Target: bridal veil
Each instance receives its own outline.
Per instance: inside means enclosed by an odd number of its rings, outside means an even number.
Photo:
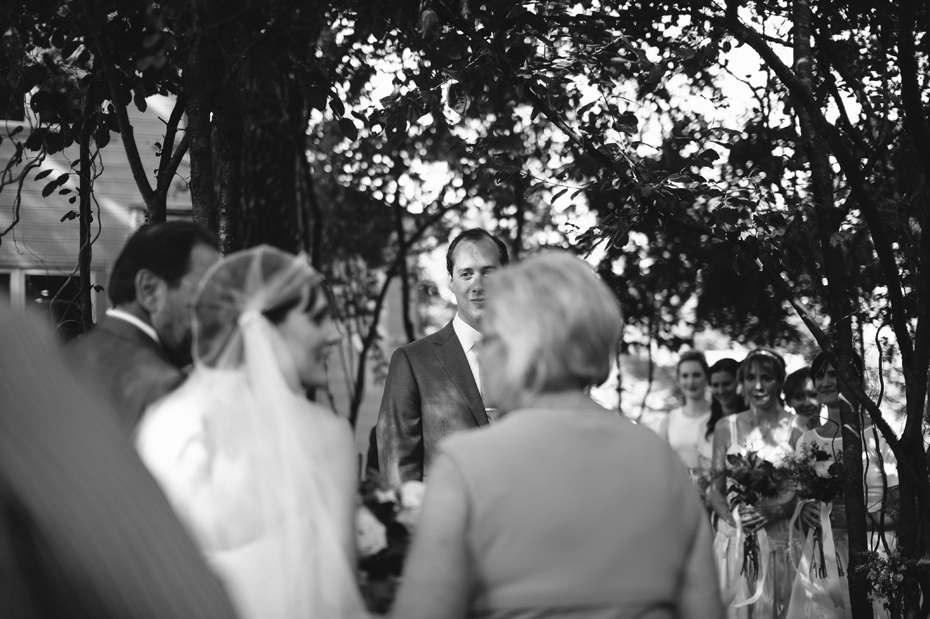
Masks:
[[[198,541],[245,618],[353,618],[365,615],[354,577],[351,510],[354,500],[354,446],[348,426],[327,410],[305,399],[293,359],[271,318],[276,310],[313,306],[316,298],[326,294],[320,274],[310,267],[305,255],[295,256],[264,246],[233,254],[217,263],[204,277],[194,303],[193,316],[195,368],[183,387],[152,407],[140,423],[136,442],[139,452]]]

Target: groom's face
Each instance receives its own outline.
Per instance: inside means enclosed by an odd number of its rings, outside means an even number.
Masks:
[[[480,319],[485,303],[485,288],[486,278],[500,267],[500,253],[493,241],[485,239],[478,241],[463,241],[457,246],[453,257],[452,280],[451,286],[456,299],[459,314],[466,323],[476,329],[480,329]]]
[[[192,329],[191,309],[195,293],[204,274],[221,256],[217,251],[205,244],[199,243],[192,248],[189,260],[188,270],[175,287],[166,287],[164,301],[160,310],[151,316],[152,324],[158,334],[163,346],[177,363],[184,365],[191,362]]]

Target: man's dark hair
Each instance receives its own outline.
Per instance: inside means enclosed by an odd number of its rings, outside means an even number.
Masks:
[[[147,269],[165,281],[172,288],[176,287],[190,268],[190,256],[193,249],[197,244],[202,244],[219,251],[219,241],[215,234],[192,222],[184,221],[171,221],[155,224],[146,224],[131,235],[115,261],[109,283],[109,296],[111,303],[115,306],[131,303],[136,299],[135,277],[141,269]]]
[[[506,266],[509,262],[509,256],[507,247],[501,240],[482,228],[472,228],[464,231],[454,238],[450,244],[447,253],[446,260],[448,273],[452,275],[454,260],[454,253],[458,245],[463,241],[472,242],[479,242],[485,240],[491,240],[496,246],[499,253],[499,261],[501,266]]]

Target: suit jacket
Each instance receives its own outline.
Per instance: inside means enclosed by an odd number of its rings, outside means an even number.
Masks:
[[[396,485],[409,480],[422,480],[434,456],[437,444],[441,439],[455,432],[489,424],[484,405],[464,351],[451,322],[439,331],[397,349],[392,356],[377,423],[378,456],[381,475],[387,482]]]
[[[107,317],[90,333],[76,340],[70,347],[70,352],[76,363],[91,381],[103,388],[104,393],[126,428],[131,432],[148,406],[177,388],[184,380],[185,374],[173,364],[162,347],[139,328],[123,320]]]
[[[23,619],[59,618],[92,619],[230,618],[235,614],[219,580],[212,574],[158,486],[136,454],[108,403],[94,387],[78,380],[64,365],[64,352],[46,328],[22,316],[14,315],[0,303],[0,538],[0,617]]]

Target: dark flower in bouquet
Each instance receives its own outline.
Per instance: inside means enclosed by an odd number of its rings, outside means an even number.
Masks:
[[[396,594],[409,544],[418,519],[424,490],[422,482],[414,481],[406,482],[399,487],[393,487],[375,475],[370,476],[360,483],[359,503],[356,515],[356,539],[360,588],[369,610],[377,614],[384,614],[388,612]]]
[[[776,498],[784,487],[784,477],[782,469],[771,462],[760,457],[757,452],[749,450],[742,454],[727,454],[728,468],[721,473],[725,475],[727,482],[726,492],[730,498],[731,510],[740,504],[757,506],[764,498]]]
[[[786,457],[783,466],[785,476],[789,484],[794,487],[799,497],[829,503],[842,493],[843,487],[843,475],[842,452],[832,453],[826,451],[814,443],[807,443],[799,451]]]
[[[715,476],[725,480],[730,509],[737,509],[740,505],[757,506],[765,499],[775,499],[786,486],[782,468],[759,456],[757,452],[749,450],[744,453],[727,454],[727,469],[715,472]],[[749,581],[753,582],[759,572],[760,551],[757,531],[746,531],[743,547],[743,562],[742,573],[746,574]]]

